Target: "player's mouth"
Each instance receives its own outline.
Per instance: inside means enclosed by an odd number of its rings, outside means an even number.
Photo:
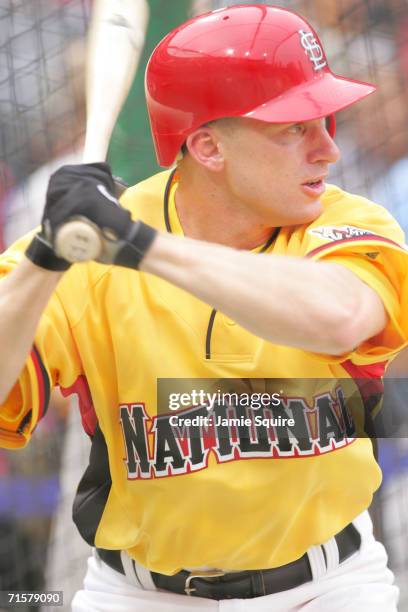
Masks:
[[[323,194],[326,188],[325,181],[324,182],[325,176],[320,178],[312,179],[301,184],[301,186],[303,191],[308,195],[315,198]]]

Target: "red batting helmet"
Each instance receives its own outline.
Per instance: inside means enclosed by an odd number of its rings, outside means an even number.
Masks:
[[[203,124],[222,117],[246,117],[273,123],[289,123],[326,117],[358,101],[374,91],[374,86],[334,75],[329,68],[322,46],[316,33],[302,17],[286,9],[264,5],[250,4],[229,7],[193,18],[171,32],[158,44],[149,61],[146,72],[146,96],[154,143],[159,164],[163,166],[171,166],[187,136]],[[334,134],[334,120],[331,127]]]

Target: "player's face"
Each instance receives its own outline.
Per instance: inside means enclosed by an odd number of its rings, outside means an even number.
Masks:
[[[320,199],[325,190],[325,179],[328,173],[329,164],[336,162],[340,155],[338,148],[327,131],[324,118],[296,124],[272,124],[250,119],[237,118],[231,120],[230,125],[220,123],[219,130],[220,145],[224,159],[223,177],[224,185],[227,191],[240,208],[244,207],[261,222],[273,226],[282,226],[309,223],[319,216],[322,210]]]

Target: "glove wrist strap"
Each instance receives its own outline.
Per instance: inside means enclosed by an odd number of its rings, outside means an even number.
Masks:
[[[66,271],[71,265],[71,263],[62,258],[58,257],[54,252],[52,248],[44,239],[40,234],[36,234],[24,253],[34,264],[45,269],[53,271]]]
[[[121,248],[116,257],[114,263],[126,267],[137,269],[143,258],[158,232],[150,226],[140,221],[133,224],[130,232],[123,247]]]

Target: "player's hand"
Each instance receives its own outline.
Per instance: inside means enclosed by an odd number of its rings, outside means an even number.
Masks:
[[[115,183],[108,164],[104,163],[65,165],[50,177],[41,229],[28,248],[26,254],[36,265],[53,270],[66,270],[71,264],[55,253],[55,241],[58,230],[66,223],[74,219],[82,219],[93,224],[102,238],[103,250],[96,260],[102,263],[115,264],[136,269],[156,234],[156,230],[140,222],[133,222],[129,211],[121,207],[115,196]]]

